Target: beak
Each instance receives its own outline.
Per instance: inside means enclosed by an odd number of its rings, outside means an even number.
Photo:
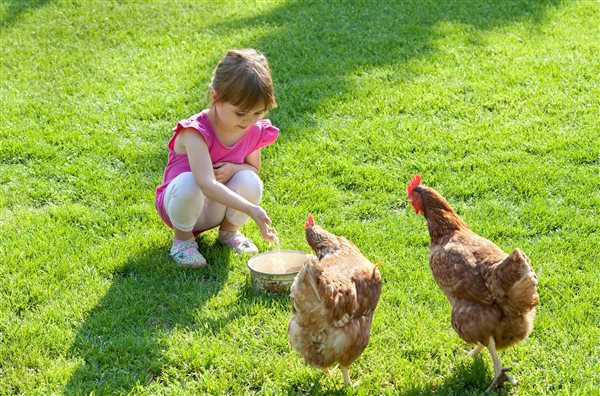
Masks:
[[[407,196],[406,198],[406,202],[408,206],[412,207],[413,211],[418,215],[421,215],[425,213],[419,209],[418,211],[414,205],[412,205],[412,200],[410,196]]]

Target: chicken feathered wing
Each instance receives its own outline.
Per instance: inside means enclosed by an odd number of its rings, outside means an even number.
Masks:
[[[500,260],[507,255],[495,245],[486,239],[478,236],[469,230],[461,230],[444,244],[430,244],[429,264],[436,282],[449,299],[463,299],[489,306],[494,302],[494,297],[492,292],[487,286],[483,277],[482,268]],[[453,263],[450,267],[448,262]]]

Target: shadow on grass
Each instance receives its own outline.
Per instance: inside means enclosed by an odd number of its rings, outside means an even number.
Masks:
[[[384,77],[390,85],[411,77],[401,67],[412,60],[434,56],[438,50],[435,40],[453,32],[445,32],[443,24],[448,23],[465,26],[460,30],[468,32],[469,45],[478,45],[480,32],[493,29],[513,22],[526,21],[536,22],[542,19],[548,8],[560,4],[558,0],[533,1],[529,0],[509,0],[498,2],[487,2],[476,0],[460,1],[412,1],[378,2],[363,1],[341,2],[309,1],[285,3],[269,12],[251,17],[218,24],[216,28],[224,34],[260,26],[268,27],[265,33],[238,45],[258,48],[268,55],[273,72],[279,107],[271,116],[276,125],[283,119],[288,120],[285,137],[289,135],[288,127],[296,122],[308,126],[313,126],[315,113],[330,101],[343,100],[344,96],[352,92],[353,78],[373,69],[391,68],[391,74]],[[370,99],[365,96],[365,107]]]
[[[465,357],[458,363],[451,373],[450,372],[441,385],[430,385],[428,384],[417,386],[400,393],[400,394],[409,396],[426,395],[486,395],[485,391],[493,379],[489,374],[484,361],[484,357],[479,356],[474,360]],[[500,390],[495,394],[503,394],[507,392]]]
[[[207,325],[219,329],[227,318],[217,320],[204,318],[202,312],[204,305],[221,290],[228,277],[230,254],[216,243],[211,245],[203,244],[203,239],[199,237],[198,242],[211,265],[202,269],[184,269],[171,264],[166,252],[148,252],[142,256],[133,258],[114,274],[110,288],[80,327],[73,346],[72,355],[81,357],[83,362],[73,375],[64,390],[64,394],[127,394],[134,386],[147,384],[160,374],[168,362],[164,352],[168,347],[168,334],[176,328],[196,328]]]
[[[446,396],[459,395],[486,395],[485,391],[492,381],[482,357],[479,357],[473,361],[470,359],[459,364],[440,385],[432,385],[426,384],[406,389],[396,389],[395,394],[405,396],[442,395]],[[311,375],[310,380],[312,385],[308,391],[298,389],[305,387],[305,384],[293,385],[285,390],[285,394],[292,395],[300,394],[321,395],[340,395],[355,394],[354,389],[342,387],[334,389],[327,385],[322,385],[324,374],[315,371],[315,374]],[[503,389],[491,394],[507,394],[507,389]],[[332,370],[331,375],[341,375],[338,368]],[[355,390],[360,391],[360,383]],[[352,380],[356,381],[357,377]]]
[[[473,361],[469,360],[461,363],[446,378],[442,384],[438,385],[432,385],[426,384],[405,389],[396,389],[394,394],[405,396],[440,395],[448,396],[457,395],[486,395],[485,391],[493,379],[489,374],[485,364],[481,357],[479,357]],[[356,394],[353,388],[348,388],[341,386],[332,390],[330,385],[323,384],[325,375],[315,369],[313,374],[308,378],[302,378],[305,382],[294,384],[283,390],[285,394],[290,395],[306,394],[315,395],[339,395]],[[341,377],[341,373],[338,368],[333,368],[329,375]],[[493,394],[507,394],[506,389],[498,390]],[[306,381],[310,381],[311,386],[307,391],[306,387]],[[360,393],[360,382],[356,389]],[[353,381],[360,380],[360,378],[352,378]],[[352,374],[352,366],[350,370]]]
[[[35,8],[38,8],[45,5],[50,1],[47,0],[10,0],[3,2],[3,8],[5,9],[4,14],[5,14],[0,21],[0,28],[5,28],[10,26],[16,22],[21,14]]]

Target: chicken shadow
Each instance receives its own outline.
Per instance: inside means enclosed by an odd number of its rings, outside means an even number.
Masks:
[[[110,288],[87,317],[77,333],[70,355],[81,357],[81,364],[64,389],[64,394],[127,394],[135,387],[150,383],[170,363],[163,351],[168,347],[165,334],[176,328],[194,329],[201,326],[220,329],[231,317],[209,318],[202,316],[203,306],[220,291],[228,278],[231,253],[214,244],[208,244],[200,237],[198,243],[211,265],[201,269],[188,269],[175,266],[165,252],[149,251],[140,256],[131,258],[120,270],[113,274]]]
[[[405,396],[442,395],[446,396],[451,395],[488,395],[485,391],[492,379],[483,358],[479,356],[475,359],[461,359],[455,368],[445,379],[442,384],[431,385],[427,384],[411,387],[407,389],[397,389],[393,394]],[[332,389],[330,384],[325,383],[325,375],[317,370],[313,371],[308,378],[302,378],[302,382],[298,382],[284,389],[284,394],[291,395],[298,395],[305,394],[325,396],[326,395],[344,395],[360,393],[360,383],[356,389],[352,388],[340,387]],[[507,394],[507,388],[490,393],[493,395],[500,395]],[[335,368],[330,374],[331,376],[340,375]],[[311,384],[309,389],[305,388],[307,383]]]
[[[474,359],[467,356],[456,356],[457,362],[452,372],[448,372],[443,382],[439,384],[432,385],[428,384],[413,387],[399,394],[409,396],[428,395],[486,395],[485,391],[493,379],[493,372],[491,377],[483,356],[479,356]],[[506,394],[506,390],[498,390],[496,393],[492,392],[491,394]]]

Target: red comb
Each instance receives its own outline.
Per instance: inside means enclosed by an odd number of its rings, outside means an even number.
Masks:
[[[407,187],[408,194],[411,194],[412,190],[416,187],[420,185],[421,180],[421,176],[417,174],[418,175],[413,176],[413,177],[410,181]]]
[[[308,218],[305,224],[305,229],[307,228],[315,225],[314,223],[314,219],[312,214],[309,214]]]

